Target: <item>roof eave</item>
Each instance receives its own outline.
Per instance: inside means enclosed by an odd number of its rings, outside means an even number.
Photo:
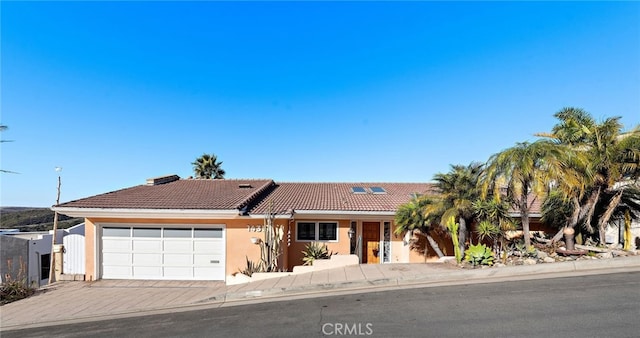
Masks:
[[[50,210],[72,217],[97,218],[151,218],[174,219],[189,219],[236,218],[240,217],[238,209],[216,209],[212,210],[206,209],[140,209],[118,208],[88,208],[66,207],[57,207],[53,206]]]

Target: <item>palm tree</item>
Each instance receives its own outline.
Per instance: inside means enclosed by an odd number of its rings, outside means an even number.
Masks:
[[[482,181],[483,197],[490,189],[495,199],[499,200],[504,197],[515,209],[519,210],[522,224],[525,245],[528,249],[531,244],[530,240],[529,223],[530,208],[535,199],[544,198],[549,188],[549,184],[562,178],[567,186],[579,186],[579,176],[567,167],[567,160],[573,157],[571,152],[555,143],[548,140],[539,140],[532,143],[526,142],[518,143],[514,146],[492,156],[488,161]]]
[[[479,199],[480,195],[478,184],[483,165],[477,162],[473,162],[467,166],[461,165],[452,165],[451,170],[447,173],[438,173],[433,177],[440,192],[439,205],[432,208],[434,214],[440,217],[439,224],[444,227],[447,221],[452,217],[458,220],[459,226],[458,231],[459,247],[464,253],[468,230],[467,224],[472,224],[474,217],[474,210],[473,203]]]
[[[192,163],[193,167],[196,177],[200,178],[209,179],[224,179],[225,171],[221,168],[222,162],[218,162],[216,155],[212,154],[204,154],[198,158]]]
[[[562,189],[564,199],[572,202],[573,209],[566,228],[573,228],[579,225],[591,233],[598,231],[600,244],[604,244],[606,227],[614,219],[623,219],[624,209],[629,210],[633,219],[640,219],[640,209],[634,207],[640,199],[637,182],[640,177],[640,127],[623,134],[619,117],[608,118],[599,123],[588,113],[581,109],[573,108],[565,108],[554,115],[560,122],[554,126],[551,133],[538,135],[568,147],[589,159],[587,163],[574,167],[585,176],[583,189]]]
[[[436,242],[429,233],[431,229],[431,224],[434,223],[432,218],[430,218],[428,212],[429,206],[433,204],[433,200],[426,197],[421,197],[419,198],[414,198],[409,202],[400,206],[397,211],[395,217],[395,223],[396,225],[395,234],[400,235],[408,231],[412,233],[417,232],[426,238],[428,243],[433,249],[439,257],[443,257],[444,255]],[[425,243],[424,250],[424,256],[426,261],[427,253],[427,243]]]

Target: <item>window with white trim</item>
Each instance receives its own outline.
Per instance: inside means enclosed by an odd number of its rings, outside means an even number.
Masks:
[[[296,231],[296,239],[299,241],[337,241],[338,226],[338,222],[297,222]]]

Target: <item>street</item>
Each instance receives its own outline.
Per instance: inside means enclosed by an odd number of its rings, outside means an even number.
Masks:
[[[2,337],[152,337],[299,337],[322,336],[437,337],[640,337],[640,272],[623,273],[444,287],[418,288],[246,305],[177,313],[2,332]]]

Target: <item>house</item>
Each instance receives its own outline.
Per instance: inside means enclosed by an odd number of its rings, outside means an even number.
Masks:
[[[25,280],[28,285],[39,286],[48,284],[50,272],[52,241],[53,231],[22,232],[12,229],[4,229],[0,234],[0,281],[10,280]],[[84,274],[84,263],[80,267],[77,261],[84,260],[84,247],[78,247],[76,238],[84,238],[84,224],[79,224],[67,229],[58,229],[56,243],[64,243],[65,250],[63,270],[72,273]]]
[[[52,233],[45,231],[38,232],[3,232],[0,237],[0,280],[4,282],[11,280],[25,280],[28,285],[32,285],[37,287],[47,284],[49,277],[52,242]],[[62,239],[62,231],[58,231],[58,238]]]
[[[280,266],[287,270],[302,264],[302,251],[309,242],[324,242],[331,251],[340,254],[357,254],[361,263],[376,264],[401,262],[424,261],[418,254],[411,250],[407,238],[393,235],[395,209],[418,194],[434,193],[434,185],[426,183],[279,183],[269,179],[226,179],[220,180],[180,179],[176,174],[147,180],[146,184],[59,204],[51,209],[68,216],[85,218],[85,280],[113,279],[222,280],[245,267],[247,259],[257,261],[260,256],[260,247],[254,243],[261,237],[265,218],[271,214],[275,224],[283,227],[285,233]]]

